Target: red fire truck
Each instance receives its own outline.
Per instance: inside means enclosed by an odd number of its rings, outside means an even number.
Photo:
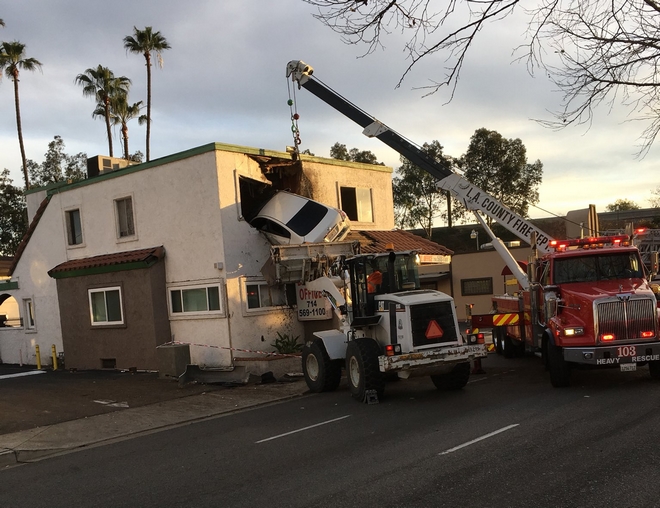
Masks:
[[[658,308],[655,295],[649,283],[649,277],[637,248],[632,245],[628,235],[613,236],[549,242],[553,251],[534,259],[528,267],[530,282],[528,289],[522,289],[515,295],[493,296],[493,314],[472,316],[472,325],[481,329],[492,327],[494,341],[497,351],[507,357],[521,356],[526,351],[541,352],[554,387],[569,386],[571,370],[578,365],[598,367],[616,367],[623,371],[635,371],[638,366],[648,365],[651,376],[660,380],[660,340],[658,328]],[[656,252],[652,257],[652,273],[658,272],[658,261]]]

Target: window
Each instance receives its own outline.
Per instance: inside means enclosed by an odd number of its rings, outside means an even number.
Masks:
[[[636,253],[618,253],[610,255],[604,255],[600,254],[579,256],[555,260],[553,268],[553,284],[561,284],[579,282],[592,282],[602,280],[613,280],[625,278],[644,278],[642,265]]]
[[[118,238],[123,238],[135,235],[134,217],[133,214],[132,197],[127,197],[115,200],[117,224],[117,234]]]
[[[346,213],[350,220],[360,222],[373,222],[372,202],[371,189],[366,188],[340,187],[341,208]]]
[[[68,245],[72,246],[82,244],[83,240],[82,231],[80,209],[73,209],[65,212],[66,220],[67,235]]]
[[[108,287],[110,288],[92,289],[88,290],[92,325],[116,325],[124,323],[122,309],[121,287]]]
[[[264,281],[251,281],[245,283],[245,289],[247,308],[249,310],[262,309],[286,305],[286,300],[285,293],[282,287],[278,286],[270,286]]]
[[[32,299],[23,299],[24,307],[24,318],[23,320],[25,329],[34,330],[35,328],[34,307]]]
[[[218,313],[222,312],[220,293],[220,285],[212,285],[210,286],[202,286],[170,289],[171,314],[175,315],[188,314],[213,313]]]
[[[285,238],[291,238],[291,233],[287,229],[273,221],[267,218],[259,217],[254,219],[251,223],[252,226],[263,232],[268,233],[279,236]]]
[[[464,279],[461,280],[461,291],[463,296],[480,295],[493,294],[493,286],[492,277],[484,277],[486,278]]]

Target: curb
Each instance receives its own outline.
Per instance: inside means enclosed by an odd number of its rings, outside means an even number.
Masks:
[[[14,465],[18,462],[16,454],[13,450],[7,449],[0,449],[0,469],[9,466]]]

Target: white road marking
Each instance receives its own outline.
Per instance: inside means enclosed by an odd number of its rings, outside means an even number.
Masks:
[[[475,439],[457,446],[453,448],[443,451],[438,455],[443,455],[448,454],[468,446],[496,435],[509,430],[518,426],[520,424],[514,424],[507,426]]]
[[[2,375],[0,375],[0,379],[2,379],[20,377],[38,374],[44,374],[47,372],[43,370],[33,370],[35,371],[30,371],[18,373]]]
[[[261,440],[256,442],[255,444],[258,444],[283,437],[300,432],[313,428],[331,423],[350,417],[352,415],[346,415],[341,417],[319,423],[312,425],[299,429],[278,435],[267,438]]]
[[[474,383],[488,379],[485,377],[481,378],[475,379],[468,381],[468,384],[473,383]]]

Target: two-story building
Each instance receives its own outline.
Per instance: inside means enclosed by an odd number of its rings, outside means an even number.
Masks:
[[[268,285],[260,272],[270,253],[270,243],[247,222],[275,189],[287,189],[348,212],[354,230],[390,230],[394,227],[391,168],[302,155],[295,160],[287,153],[213,143],[142,164],[115,169],[90,168],[88,180],[28,191],[29,230],[10,267],[10,278],[0,282],[0,314],[7,312],[10,326],[0,327],[0,362],[36,364],[35,346],[40,346],[41,361],[48,366],[52,347],[65,355],[66,367],[82,369],[117,368],[157,369],[156,346],[172,341],[191,343],[191,361],[201,366],[231,366],[235,349],[273,351],[269,344],[277,338],[277,332],[303,337],[303,328],[293,308],[291,287]]]

